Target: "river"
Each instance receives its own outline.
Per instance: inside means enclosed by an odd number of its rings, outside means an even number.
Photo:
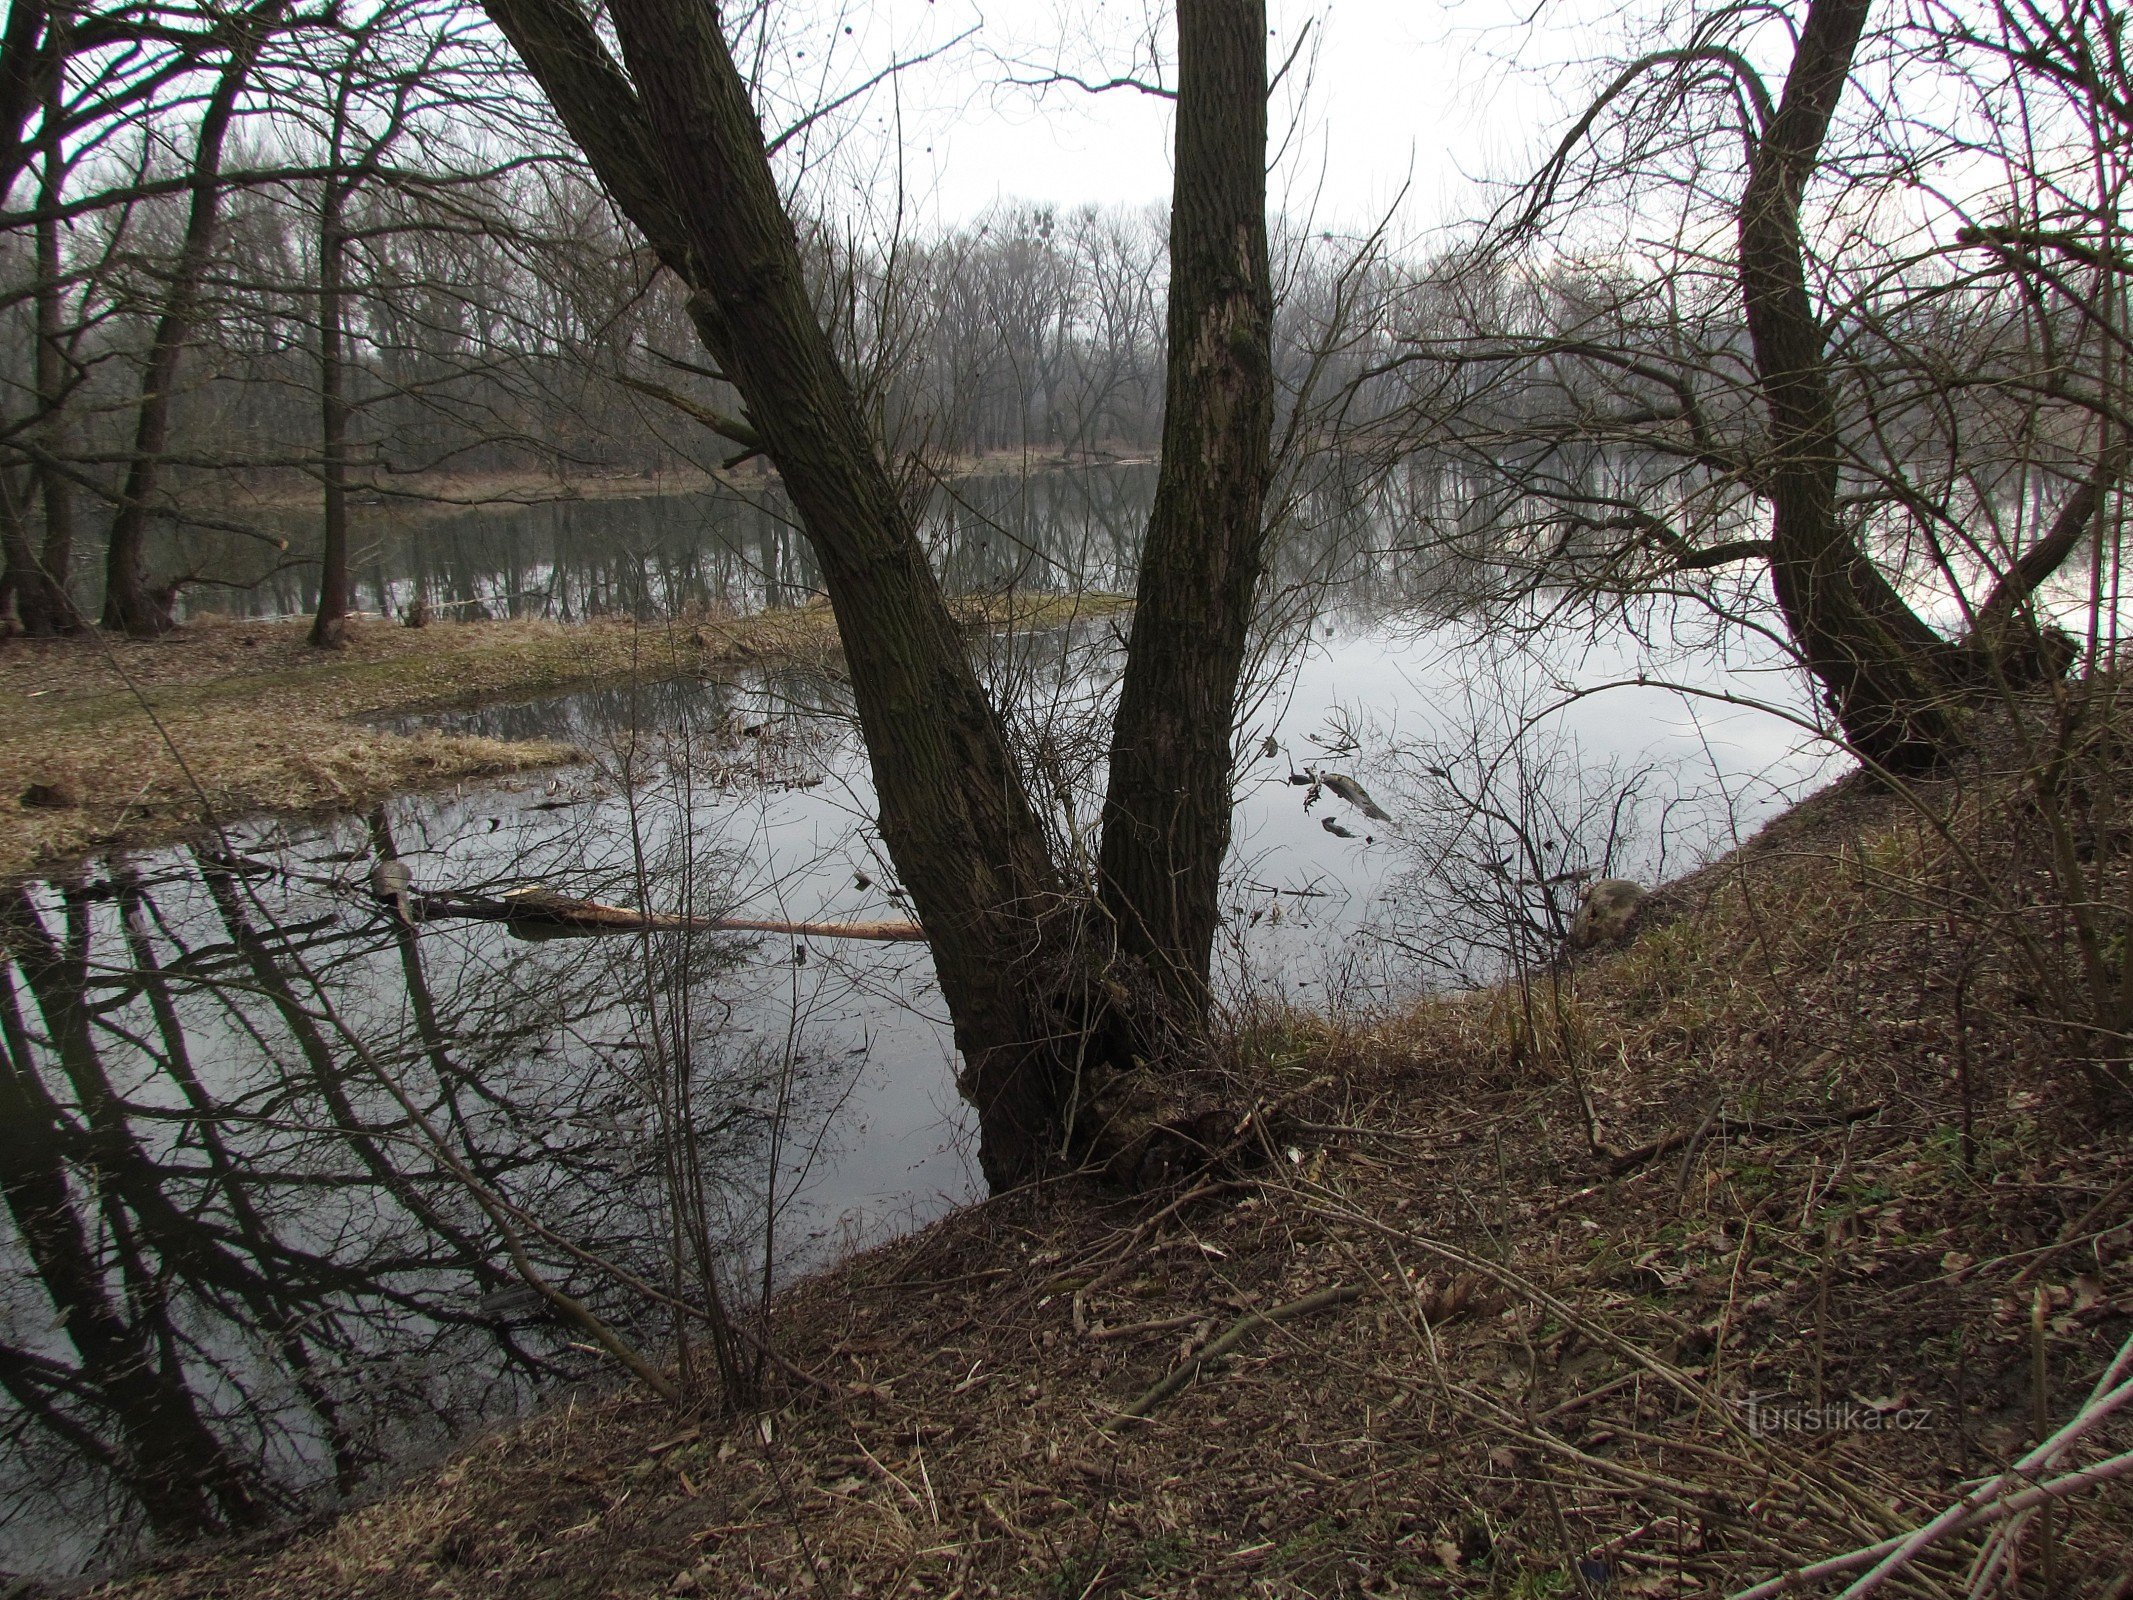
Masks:
[[[396,856],[420,889],[492,892],[525,883],[657,910],[801,920],[898,917],[907,903],[872,830],[868,766],[833,676],[762,667],[438,715],[430,726],[570,740],[590,759],[537,777],[404,797],[370,815],[302,825],[257,818],[209,844],[98,860],[6,898],[7,1128],[20,1198],[0,1232],[8,1269],[0,1319],[0,1568],[57,1575],[121,1565],[151,1540],[249,1526],[361,1490],[473,1428],[614,1377],[614,1365],[524,1286],[514,1251],[650,1350],[670,1348],[676,1328],[661,1299],[700,1292],[678,1263],[709,1253],[726,1295],[744,1309],[770,1285],[923,1223],[979,1192],[971,1121],[954,1093],[952,1043],[923,945],[708,934],[526,940],[491,922],[403,920],[367,893],[373,863]],[[1367,1010],[1487,978],[1554,941],[1583,874],[1663,877],[1694,864],[1837,769],[1784,717],[1632,683],[1655,659],[1631,629],[1557,641],[1539,654],[1489,646],[1407,581],[1366,516],[1284,564],[1288,625],[1274,630],[1237,740],[1242,757],[1219,969],[1226,1004]],[[812,569],[776,507],[694,496],[483,513],[380,533],[366,555],[368,603],[397,611],[420,593],[438,614],[638,615],[647,628],[686,627],[689,608],[775,606],[808,593]],[[972,485],[935,508],[935,558],[958,590],[1126,588],[1153,475],[1125,468]],[[1122,623],[1103,616],[976,645],[1066,837],[1091,818]],[[1703,689],[1797,710],[1797,683],[1741,644],[1724,661],[1661,661]],[[1352,777],[1384,820],[1309,780]],[[261,613],[305,600],[262,590]]]

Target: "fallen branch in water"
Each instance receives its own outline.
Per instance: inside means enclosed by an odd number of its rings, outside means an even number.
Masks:
[[[915,921],[815,922],[662,914],[567,896],[542,888],[527,888],[492,897],[449,891],[405,893],[406,914],[415,921],[461,918],[502,922],[518,930],[594,934],[633,932],[755,932],[821,939],[851,939],[887,942],[925,940],[925,930]]]

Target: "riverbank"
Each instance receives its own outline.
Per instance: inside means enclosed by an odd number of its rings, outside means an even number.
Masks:
[[[612,617],[567,625],[527,618],[405,627],[374,617],[352,619],[342,651],[309,648],[306,622],[201,621],[154,641],[105,637],[0,641],[0,884],[16,880],[99,849],[148,847],[199,834],[211,824],[255,814],[361,810],[402,792],[574,761],[580,753],[563,744],[384,729],[369,721],[488,701],[524,700],[593,685],[711,673],[767,662],[836,667],[840,653],[828,607],[816,604],[740,616],[703,616],[653,624]],[[1124,608],[1116,596],[965,604],[970,626],[1044,627]]]
[[[1520,986],[1451,997],[1378,1018],[1261,1014],[1239,1030],[1240,1093],[1269,1137],[1259,1165],[1138,1199],[1066,1179],[972,1207],[797,1287],[774,1307],[779,1368],[764,1411],[736,1423],[617,1392],[497,1432],[335,1522],[174,1563],[107,1592],[130,1597],[776,1595],[1672,1595],[1720,1592],[1914,1527],[2069,1415],[2133,1327],[2133,1138],[2095,1103],[2020,964],[1950,928],[1970,868],[1900,800],[1847,779],[1646,904],[1635,941]],[[2024,1535],[2023,1570],[2049,1566],[2062,1594],[2117,1595],[2133,1518],[2123,1486],[2083,1493]],[[2133,1447],[2120,1423],[2099,1431],[2081,1461]],[[1932,1579],[1960,1588],[1961,1560],[1942,1559]]]
[[[734,470],[716,471],[688,468],[653,473],[617,470],[584,470],[569,475],[531,471],[409,473],[351,487],[352,510],[358,521],[377,515],[397,522],[481,511],[512,512],[531,506],[587,501],[654,499],[727,490],[758,494],[776,481],[776,474],[765,459],[756,456]],[[1000,449],[957,456],[935,465],[941,481],[1035,476],[1054,473],[1155,466],[1157,456],[1141,451]],[[314,479],[296,473],[285,477],[263,476],[234,491],[245,510],[256,515],[315,511],[319,491]]]

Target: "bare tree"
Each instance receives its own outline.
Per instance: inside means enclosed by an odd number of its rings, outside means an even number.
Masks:
[[[201,114],[190,166],[191,203],[182,246],[165,285],[162,308],[141,382],[130,462],[107,544],[103,626],[133,635],[165,632],[173,623],[168,598],[150,591],[145,558],[146,533],[165,459],[180,359],[193,334],[203,276],[210,261],[223,204],[222,169],[224,149],[241,95],[268,35],[281,21],[288,0],[262,0],[229,23],[226,59]]]
[[[1431,444],[1487,527],[1447,531],[1447,542],[1526,574],[1525,598],[1694,593],[1750,627],[1766,603],[1851,749],[1890,771],[1927,766],[1964,745],[1964,707],[1980,690],[2032,686],[2067,664],[2037,595],[2079,548],[2125,465],[2105,381],[2113,336],[2096,325],[2108,285],[2042,281],[2039,258],[2098,248],[2109,229],[2094,198],[2072,231],[1979,225],[1975,209],[2015,208],[2082,165],[2080,128],[2115,124],[2107,22],[2078,4],[2035,16],[2026,46],[2008,33],[2021,8],[1963,12],[1964,40],[1947,10],[1895,11],[1875,27],[1869,0],[1813,0],[1792,34],[1750,7],[1699,13],[1611,77],[1477,252],[1444,266],[1394,371],[1410,383]],[[1989,132],[2015,60],[2036,143],[2021,151]],[[2042,517],[2010,524],[2000,511],[2021,475],[2058,486]],[[1896,86],[1847,115],[1846,90],[1863,72]],[[1962,184],[1942,192],[1929,176],[1959,151]],[[1633,233],[1648,270],[1606,242]],[[1787,68],[1776,86],[1757,64],[1775,57]]]
[[[1148,977],[1107,984],[1080,898],[1062,876],[999,717],[974,676],[900,495],[810,300],[796,232],[780,198],[766,139],[713,7],[679,0],[626,0],[612,12],[627,74],[569,0],[491,0],[489,7],[622,209],[694,295],[689,306],[705,346],[748,410],[722,431],[773,460],[816,552],[838,621],[879,796],[883,838],[919,905],[965,1061],[963,1089],[980,1113],[987,1176],[1005,1184],[1036,1170],[1065,1126],[1102,1141],[1145,1142],[1153,1129],[1076,1112],[1076,1096],[1109,1075],[1127,1077],[1154,1015],[1203,1002],[1213,890],[1227,836],[1230,713],[1257,568],[1268,421],[1264,249],[1265,27],[1256,4],[1188,3],[1180,16],[1179,207],[1172,227],[1170,428],[1198,443],[1220,467],[1196,483],[1199,454],[1182,454],[1149,535],[1109,814],[1122,835],[1105,874],[1104,908]]]
[[[432,28],[420,5],[388,5],[368,15],[339,41],[340,53],[321,82],[319,139],[325,174],[317,185],[316,255],[319,424],[318,474],[321,494],[321,573],[311,643],[322,648],[340,647],[350,606],[349,544],[350,428],[353,411],[348,391],[346,278],[351,240],[350,205],[365,184],[377,181],[388,157],[424,116],[470,93],[465,73],[445,68],[452,30],[440,23]],[[428,187],[446,189],[455,175],[433,160]]]

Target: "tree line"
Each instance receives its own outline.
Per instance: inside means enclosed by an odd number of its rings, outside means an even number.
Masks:
[[[344,7],[11,6],[0,62],[0,435],[0,615],[33,636],[101,625],[143,635],[172,626],[182,592],[256,581],[261,560],[232,561],[231,545],[256,544],[269,569],[303,563],[320,569],[317,642],[333,643],[349,605],[350,505],[479,499],[485,479],[679,473],[730,464],[737,451],[700,425],[736,405],[731,386],[699,370],[682,289],[617,215],[497,35],[475,11],[429,0],[396,0],[357,14]],[[869,397],[876,426],[931,462],[999,452],[1146,457],[1160,429],[1163,221],[1145,213],[1005,207],[880,258],[824,220],[806,227],[803,248],[813,291],[844,310],[834,329],[842,358],[875,374]]]

